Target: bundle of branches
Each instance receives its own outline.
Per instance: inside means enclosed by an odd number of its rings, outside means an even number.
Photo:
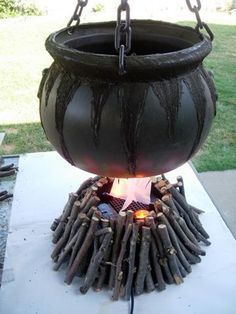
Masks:
[[[18,170],[18,169],[14,164],[10,164],[4,165],[4,160],[1,156],[0,159],[0,179],[3,178],[8,177],[14,175],[15,175]],[[5,191],[0,191],[0,201],[3,201],[8,199],[14,196],[11,194],[4,190]]]
[[[86,180],[80,187],[76,193],[71,193],[61,216],[54,221],[52,225],[54,249],[51,256],[55,263],[54,270],[58,270],[63,264],[66,269],[65,282],[70,285],[75,276],[83,277],[80,290],[84,295],[92,286],[97,292],[106,286],[113,291],[113,300],[117,300],[121,297],[129,301],[133,289],[136,295],[155,290],[161,291],[165,289],[167,284],[181,284],[183,280],[191,271],[191,265],[201,262],[200,256],[204,256],[205,252],[199,244],[210,245],[209,236],[199,220],[199,216],[203,211],[188,204],[185,195],[184,185],[182,177],[178,177],[176,184],[171,184],[163,175],[152,180],[152,197],[154,201],[150,204],[147,216],[141,220],[136,217],[136,212],[129,208],[125,211],[116,212],[110,209],[109,204],[107,210],[103,212],[104,201],[109,202],[108,196],[113,182],[112,178],[97,177]]]

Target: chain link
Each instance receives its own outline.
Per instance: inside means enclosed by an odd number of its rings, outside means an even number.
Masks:
[[[78,26],[80,24],[80,20],[84,7],[88,4],[88,0],[78,0],[78,2],[75,9],[74,13],[69,21],[67,25],[67,27],[71,27],[73,22],[75,21],[76,22],[74,26]]]
[[[200,29],[201,30],[205,29],[208,34],[211,41],[213,41],[214,37],[214,35],[207,23],[206,23],[201,20],[200,13],[199,13],[201,9],[202,5],[200,0],[196,0],[196,5],[192,5],[191,2],[191,0],[186,0],[186,3],[188,7],[191,12],[195,13],[196,18],[197,22],[196,29],[201,35]]]
[[[196,0],[197,4],[197,7],[195,4],[193,7],[190,0],[186,0],[187,5],[188,7],[191,12],[195,12],[195,10],[200,11],[201,9],[201,4],[200,0]]]
[[[115,40],[114,45],[117,52],[119,52],[119,74],[123,75],[124,74],[126,73],[125,68],[125,54],[129,52],[131,48],[131,37],[132,31],[130,25],[130,7],[128,3],[128,0],[121,0],[121,3],[118,8],[117,13],[117,23],[115,33]],[[122,19],[122,14],[125,14],[124,19]]]

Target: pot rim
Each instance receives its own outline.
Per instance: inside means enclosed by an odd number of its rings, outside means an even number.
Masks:
[[[66,45],[66,40],[73,38],[68,32],[71,28],[66,27],[49,35],[45,44],[47,50],[56,62],[57,62],[64,68],[81,77],[89,79],[94,78],[105,80],[111,80],[125,81],[129,80],[142,81],[156,80],[179,76],[191,71],[204,61],[202,60],[212,51],[212,44],[209,38],[197,32],[194,28],[167,22],[148,20],[132,20],[132,29],[146,27],[156,27],[158,32],[158,26],[163,28],[175,30],[181,35],[182,32],[193,36],[195,42],[190,47],[171,52],[146,54],[140,55],[129,55],[125,57],[125,60],[127,73],[124,75],[118,75],[118,55],[88,52],[72,48]],[[112,21],[110,22],[101,22],[82,24],[75,28],[72,36],[78,39],[81,30],[100,30],[109,28],[115,33],[116,22]]]

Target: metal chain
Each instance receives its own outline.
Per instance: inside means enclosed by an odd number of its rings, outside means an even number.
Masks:
[[[199,13],[201,9],[202,5],[200,0],[196,0],[196,5],[192,5],[191,2],[191,0],[186,0],[186,3],[188,7],[191,12],[195,13],[196,18],[197,22],[196,29],[200,34],[201,32],[199,31],[205,29],[208,34],[211,41],[213,41],[214,37],[214,35],[207,23],[206,23],[201,20],[200,13]]]
[[[73,26],[78,26],[80,24],[80,20],[84,7],[87,5],[88,1],[89,0],[78,0],[78,2],[75,9],[74,13],[69,21],[67,25],[67,27],[71,27],[73,22],[76,21],[75,25]]]
[[[117,23],[115,33],[115,43],[114,43],[116,51],[119,52],[119,74],[123,76],[126,72],[125,67],[125,55],[130,51],[131,47],[131,37],[132,31],[130,25],[130,7],[128,3],[128,0],[121,0],[121,3],[118,8],[117,13]],[[122,13],[125,14],[125,19],[122,19]]]

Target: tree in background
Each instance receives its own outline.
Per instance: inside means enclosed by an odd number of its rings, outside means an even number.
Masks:
[[[16,0],[0,0],[0,18],[5,18],[13,16],[28,15],[42,15],[43,12],[32,2],[28,1]]]

